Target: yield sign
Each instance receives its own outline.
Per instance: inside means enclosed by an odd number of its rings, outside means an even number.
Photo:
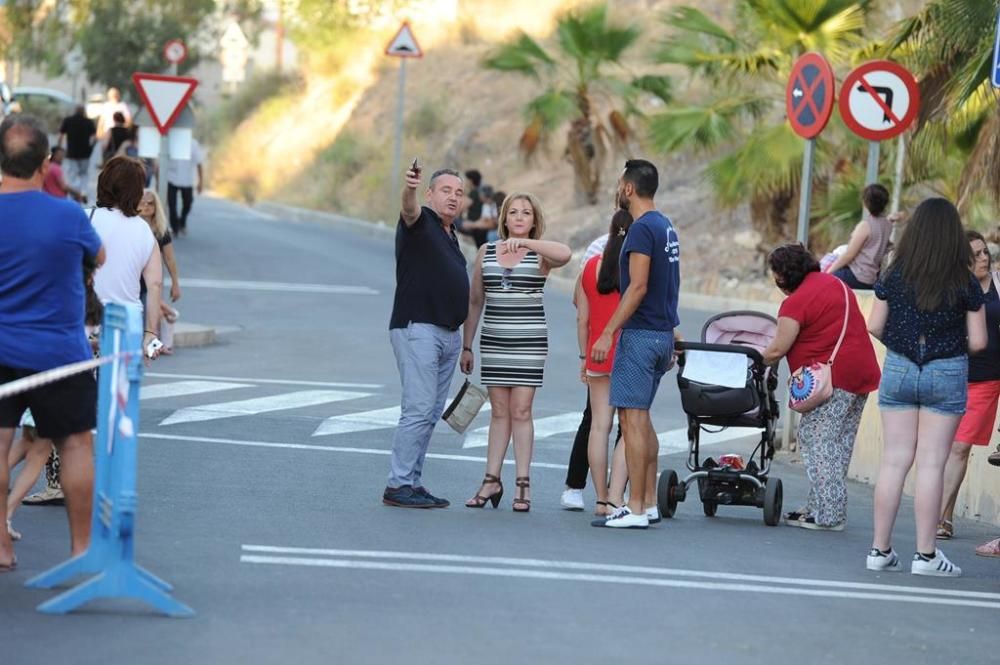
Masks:
[[[143,73],[134,73],[132,79],[144,104],[148,110],[161,135],[165,135],[176,120],[191,97],[198,84],[197,80],[192,78]]]
[[[789,121],[796,134],[807,139],[812,139],[819,135],[827,124],[832,113],[834,102],[834,90],[835,84],[833,71],[827,60],[819,53],[811,52],[803,55],[794,63],[786,90],[786,110]]]
[[[389,43],[385,50],[385,54],[390,56],[406,58],[421,58],[423,53],[418,44],[408,22],[404,22],[394,37]]]
[[[856,134],[871,141],[879,141],[892,138],[902,133],[913,123],[919,111],[920,94],[917,82],[911,73],[898,64],[883,60],[866,62],[854,70],[844,80],[840,94],[839,105],[841,115],[846,125]]]

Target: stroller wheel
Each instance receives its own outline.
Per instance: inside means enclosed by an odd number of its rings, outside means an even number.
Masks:
[[[767,482],[764,499],[763,514],[765,524],[769,526],[775,526],[779,523],[781,516],[783,493],[781,480],[777,478],[769,478]]]
[[[661,474],[658,482],[657,493],[657,501],[659,510],[662,516],[666,518],[670,518],[674,515],[678,501],[678,477],[676,472],[671,469],[666,469]]]
[[[716,501],[704,500],[702,504],[704,515],[708,517],[713,517],[716,515],[718,504]]]

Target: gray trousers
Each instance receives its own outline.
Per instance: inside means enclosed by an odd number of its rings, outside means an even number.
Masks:
[[[411,323],[405,328],[390,330],[390,338],[400,375],[402,394],[400,419],[394,436],[388,487],[395,488],[407,485],[420,488],[423,464],[434,428],[443,413],[448,392],[462,345],[462,337],[460,332],[425,323]]]
[[[83,160],[71,159],[66,158],[63,163],[66,165],[65,174],[65,178],[68,185],[84,194],[86,194],[89,183],[90,163],[90,159]]]

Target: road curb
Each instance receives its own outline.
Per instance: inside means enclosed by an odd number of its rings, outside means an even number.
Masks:
[[[216,339],[216,330],[212,327],[198,324],[183,322],[175,323],[173,342],[175,348],[183,348],[207,346],[213,344]]]
[[[264,201],[247,208],[258,213],[289,218],[295,221],[303,221],[335,224],[355,230],[363,235],[390,240],[395,238],[395,228],[383,222],[368,221],[327,212],[297,207],[276,202]],[[736,310],[753,310],[776,316],[780,302],[776,302],[735,297],[714,295],[691,291],[681,290],[680,303],[681,308],[714,313]],[[576,276],[570,274],[572,266],[578,266],[582,257],[582,253],[575,253],[573,259],[567,267],[560,269],[549,276],[549,281],[562,291],[570,294],[575,286]],[[467,243],[462,243],[462,249],[470,263],[475,257],[475,249]]]

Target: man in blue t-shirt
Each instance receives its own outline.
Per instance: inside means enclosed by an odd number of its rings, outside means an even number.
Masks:
[[[8,116],[0,126],[0,218],[3,224],[0,246],[0,384],[92,357],[84,326],[85,296],[82,265],[87,258],[102,264],[105,256],[101,242],[82,209],[71,201],[57,199],[41,191],[48,168],[48,138],[36,120],[26,115]],[[30,407],[39,437],[54,441],[61,459],[60,477],[69,516],[72,555],[79,555],[89,547],[93,486],[92,431],[96,424],[97,392],[95,377],[88,371],[0,400],[0,514],[6,515],[9,470],[5,461],[22,414]],[[8,530],[0,528],[0,570],[12,568],[16,562]]]
[[[604,519],[593,522],[594,526],[644,529],[660,520],[655,498],[655,483],[658,451],[658,443],[649,412],[662,377],[672,365],[679,321],[677,311],[680,281],[678,236],[670,221],[655,208],[654,197],[658,184],[658,171],[651,162],[636,159],[627,161],[618,186],[618,202],[620,207],[629,211],[635,221],[629,228],[620,259],[620,304],[593,348],[593,360],[600,362],[607,357],[615,334],[621,331],[614,359],[611,378],[610,403],[618,409],[623,431],[630,487],[629,502]]]

